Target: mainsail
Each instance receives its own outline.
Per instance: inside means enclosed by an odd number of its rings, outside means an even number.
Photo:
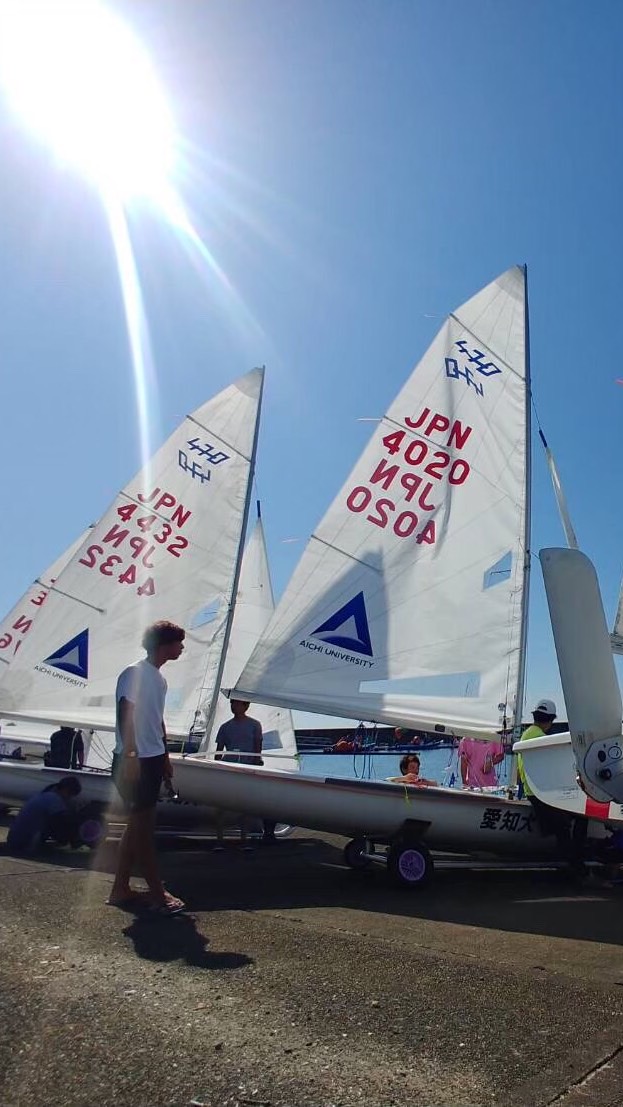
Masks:
[[[231,634],[225,660],[222,682],[225,688],[231,687],[236,681],[273,614],[275,607],[262,522],[260,514],[244,551]],[[263,733],[263,755],[265,763],[272,769],[297,770],[298,766],[296,744],[292,718],[290,710],[253,704],[249,713],[261,722]],[[216,749],[216,737],[220,724],[231,718],[230,701],[220,694],[211,729],[200,750],[210,756]]]
[[[299,709],[375,721],[452,728],[462,733],[488,731],[518,714],[524,649],[528,519],[529,378],[527,363],[525,270],[513,267],[451,314],[378,426],[366,449],[313,535],[271,621],[231,696]]]
[[[171,734],[187,735],[199,705],[214,695],[222,667],[222,654],[229,635],[240,566],[242,541],[247,519],[264,373],[256,368],[187,417],[169,439],[118,496],[59,575],[45,602],[45,618],[37,621],[16,654],[0,688],[0,713],[35,720],[62,721],[96,729],[114,727],[114,692],[117,673],[140,657],[143,627],[159,619],[170,619],[186,628],[185,652],[168,675],[167,724]]]

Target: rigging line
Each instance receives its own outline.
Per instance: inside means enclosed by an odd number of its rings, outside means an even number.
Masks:
[[[262,504],[262,496],[260,490],[259,482],[256,471],[254,471],[253,476],[253,484],[255,491],[256,499]]]
[[[101,759],[109,764],[112,764],[112,760],[113,754],[101,738],[99,735],[96,741],[93,737],[91,741],[91,748]]]
[[[539,435],[544,446],[548,449],[548,445],[543,431],[542,424],[540,420],[533,393],[531,388],[530,393],[531,405],[533,412],[534,416],[536,420],[539,432]]]

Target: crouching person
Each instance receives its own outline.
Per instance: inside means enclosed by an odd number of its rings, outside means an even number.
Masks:
[[[9,830],[6,847],[13,853],[34,854],[40,851],[48,840],[53,840],[56,844],[77,846],[81,844],[78,832],[78,820],[74,805],[75,798],[81,793],[81,782],[75,777],[67,776],[35,796],[31,797],[17,815]]]

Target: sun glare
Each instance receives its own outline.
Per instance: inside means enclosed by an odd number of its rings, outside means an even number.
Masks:
[[[141,196],[157,200],[166,187],[174,167],[176,138],[173,120],[165,97],[146,51],[122,20],[97,0],[2,0],[0,7],[0,79],[11,106],[26,126],[50,147],[58,158],[74,165],[105,192],[123,200]]]
[[[60,163],[73,166],[97,188],[107,215],[118,267],[134,375],[143,458],[146,464],[157,386],[139,270],[132,244],[129,219],[132,200],[145,200],[176,235],[204,280],[209,276],[211,293],[220,295],[235,334],[265,348],[266,336],[193,224],[176,182],[185,167],[179,163],[180,141],[166,97],[147,52],[129,26],[102,0],[0,0],[0,91],[21,123],[43,143]]]

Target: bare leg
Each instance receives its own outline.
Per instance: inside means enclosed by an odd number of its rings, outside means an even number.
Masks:
[[[112,889],[109,897],[111,902],[120,902],[131,898],[137,894],[130,885],[130,877],[136,854],[135,843],[134,815],[130,813],[127,824],[121,839],[118,852],[117,867]]]
[[[141,872],[147,883],[152,901],[156,903],[165,903],[164,889],[159,870],[154,840],[155,818],[155,808],[134,812],[131,817],[134,827],[137,858]]]
[[[150,900],[153,906],[183,906],[183,902],[166,891],[160,875],[154,836],[156,812],[154,807],[149,809],[137,812],[133,814],[135,832],[136,854],[141,872],[148,886]]]

